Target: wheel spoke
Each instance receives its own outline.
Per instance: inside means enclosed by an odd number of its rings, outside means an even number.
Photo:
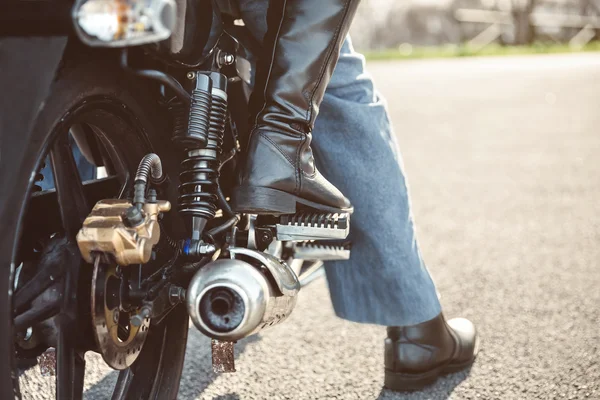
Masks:
[[[133,374],[131,369],[127,368],[126,370],[120,371],[115,388],[112,395],[111,400],[120,400],[125,399],[129,389],[131,383],[133,378]]]
[[[106,155],[104,163],[108,174],[111,175],[116,174],[122,186],[119,195],[119,197],[129,183],[129,174],[127,166],[124,163],[116,146],[112,143],[111,143],[103,132],[94,126],[90,126],[96,135],[97,140],[104,150],[102,153]]]
[[[70,323],[61,323],[57,339],[57,353],[56,362],[57,366],[56,383],[56,399],[71,399],[75,400],[82,399],[83,395],[85,368],[85,359],[84,354],[76,350],[74,343],[74,332]]]
[[[57,357],[56,394],[57,399],[82,399],[83,395],[85,364],[84,352],[80,351],[82,340],[78,335],[80,331],[78,325],[78,306],[76,298],[81,266],[83,262],[78,253],[68,261],[65,266],[64,289],[62,301],[61,314],[57,317],[58,323],[58,329],[56,353]]]
[[[73,138],[75,143],[88,162],[96,166],[102,165],[102,157],[100,153],[97,141],[97,137],[93,129],[88,124],[74,124],[70,130],[70,134]]]
[[[55,315],[60,311],[61,301],[59,300],[54,302],[46,303],[38,308],[34,308],[30,309],[23,313],[15,317],[14,322],[14,326],[16,331],[20,331],[26,329]]]
[[[71,148],[68,135],[63,134],[56,139],[50,151],[51,161],[58,200],[63,227],[69,237],[75,237],[89,211],[89,208],[85,197],[81,180]]]
[[[78,268],[81,262],[78,248],[76,244],[66,238],[56,238],[51,240],[49,244],[41,255],[36,274],[32,277],[28,279],[24,285],[16,290],[13,300],[13,306],[16,312],[20,312],[33,300],[52,285],[57,283],[59,279],[63,276],[66,268]]]

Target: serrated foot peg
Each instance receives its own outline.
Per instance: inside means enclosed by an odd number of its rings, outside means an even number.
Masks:
[[[310,243],[299,243],[295,245],[294,252],[294,258],[304,260],[319,260],[323,261],[342,260],[348,260],[350,257],[350,250],[349,246],[341,245],[316,242]]]
[[[276,225],[276,236],[277,240],[286,241],[329,240],[343,240],[348,236],[350,224],[350,217],[348,213],[330,214],[308,213],[302,213],[298,214],[281,216],[279,221]]]

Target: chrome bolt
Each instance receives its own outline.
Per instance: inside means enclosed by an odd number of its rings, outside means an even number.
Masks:
[[[203,255],[215,253],[216,249],[215,245],[201,241],[197,242],[192,244],[190,252],[193,254],[199,254]]]
[[[187,78],[191,80],[195,78],[196,77],[196,73],[192,71],[188,72],[186,76],[187,76]]]
[[[136,327],[140,327],[141,326],[143,322],[143,318],[141,318],[141,316],[136,314],[130,318],[130,322],[132,326]]]
[[[138,327],[142,325],[142,324],[145,319],[150,317],[152,312],[150,306],[146,305],[141,308],[141,309],[139,313],[135,315],[130,318],[130,322],[134,327]]]
[[[226,54],[224,57],[224,59],[225,65],[229,65],[233,64],[234,60],[234,56],[231,54]]]
[[[116,309],[113,313],[113,321],[115,324],[118,323],[119,319],[119,311],[117,310]]]
[[[219,60],[222,65],[230,65],[234,63],[235,59],[234,55],[229,53],[223,52],[221,52],[219,56]]]
[[[213,253],[216,251],[216,247],[212,244],[209,244],[203,243],[199,245],[199,249],[198,250],[199,254],[208,254]]]

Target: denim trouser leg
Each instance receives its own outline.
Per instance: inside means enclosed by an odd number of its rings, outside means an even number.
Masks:
[[[392,326],[417,324],[431,319],[441,312],[436,290],[418,248],[401,157],[396,144],[384,101],[376,91],[372,80],[365,70],[364,58],[354,51],[348,38],[342,48],[340,58],[325,95],[313,134],[313,148],[320,171],[350,199],[355,209],[351,219],[351,240],[353,244],[350,261],[327,262],[326,269],[333,305],[338,316],[352,321]],[[261,41],[266,29],[267,0],[240,0],[244,22],[255,37]]]
[[[327,89],[313,133],[313,148],[320,172],[350,199],[355,209],[351,219],[351,240],[353,244],[350,261],[329,262],[326,269],[333,305],[338,316],[353,321],[391,326],[417,324],[431,319],[442,312],[435,287],[422,259],[416,238],[402,162],[384,101],[374,88],[372,78],[365,72],[363,56],[354,52],[349,38],[343,45],[337,66]]]

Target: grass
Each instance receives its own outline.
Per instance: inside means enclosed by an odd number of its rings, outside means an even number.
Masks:
[[[476,56],[500,56],[534,54],[568,53],[579,52],[589,52],[600,51],[600,41],[595,41],[587,44],[581,48],[576,49],[572,48],[567,44],[557,44],[537,43],[526,46],[503,46],[496,44],[490,44],[482,49],[478,50],[467,45],[450,45],[434,47],[414,47],[408,44],[401,45],[398,49],[394,49],[374,51],[368,51],[364,53],[368,60],[393,60],[414,59],[437,58],[463,57]]]

